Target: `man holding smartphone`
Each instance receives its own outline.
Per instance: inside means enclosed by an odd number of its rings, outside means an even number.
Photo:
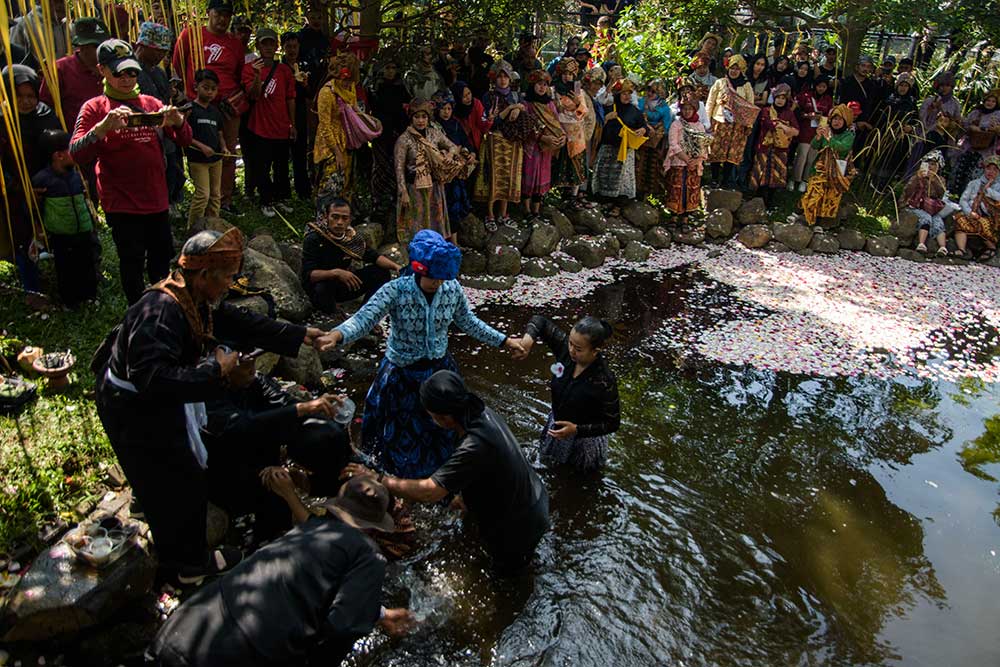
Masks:
[[[97,49],[98,67],[104,80],[104,93],[89,100],[82,106],[71,140],[70,151],[76,162],[96,161],[98,195],[117,248],[123,289],[130,305],[140,299],[146,285],[143,275],[144,266],[150,285],[167,276],[174,251],[168,215],[169,206],[162,136],[183,147],[191,143],[192,133],[181,112],[154,97],[140,94],[137,79],[141,66],[128,43],[117,39],[104,41]]]

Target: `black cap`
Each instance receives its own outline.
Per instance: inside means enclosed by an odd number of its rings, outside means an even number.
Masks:
[[[231,14],[234,13],[234,6],[232,0],[208,0],[208,5],[207,7],[208,11],[216,10],[218,11],[227,12]]]
[[[104,41],[98,48],[97,53],[98,63],[111,69],[114,74],[119,74],[121,71],[129,69],[140,71],[141,67],[139,63],[135,58],[132,48],[127,42],[119,39],[112,39]]]
[[[271,39],[277,42],[278,40],[278,36],[277,32],[272,29],[268,28],[262,28],[257,31],[255,38],[255,43],[258,44],[264,40]]]
[[[110,38],[110,34],[103,22],[96,18],[90,17],[82,17],[77,19],[73,23],[73,35],[71,41],[73,46],[99,45]]]

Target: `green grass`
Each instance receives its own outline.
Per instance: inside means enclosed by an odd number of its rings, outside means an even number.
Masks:
[[[15,355],[27,344],[44,348],[47,352],[71,350],[76,358],[72,387],[61,396],[47,393],[44,380],[34,378],[40,389],[38,398],[17,419],[0,415],[0,553],[8,553],[20,547],[41,548],[37,535],[40,528],[58,518],[68,521],[76,520],[74,508],[90,499],[98,499],[104,494],[104,469],[116,461],[96,413],[92,395],[94,379],[88,367],[93,353],[126,311],[126,302],[120,285],[115,248],[109,230],[102,226],[98,232],[103,246],[102,271],[104,278],[96,300],[72,312],[57,306],[46,313],[36,313],[26,306],[12,263],[0,262],[0,354],[16,369]],[[312,214],[312,203],[293,200],[294,213],[284,216],[288,224],[277,217],[269,219],[260,214],[260,207],[237,196],[236,206],[244,215],[227,219],[248,234],[267,229],[277,240],[296,240]],[[55,294],[54,266],[48,261],[42,263],[43,292]],[[183,238],[187,217],[175,224],[176,237]],[[242,190],[242,177],[237,184]]]

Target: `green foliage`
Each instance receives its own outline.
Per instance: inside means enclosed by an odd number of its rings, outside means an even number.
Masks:
[[[679,32],[670,17],[657,2],[644,1],[630,7],[622,14],[617,23],[618,38],[617,43],[618,58],[627,74],[638,76],[643,82],[656,78],[664,78],[669,82],[684,68],[687,59],[685,53],[691,46],[691,40]]]
[[[984,424],[985,432],[973,440],[965,444],[959,454],[960,461],[964,469],[975,476],[988,481],[998,481],[996,477],[984,471],[983,465],[1000,463],[1000,415],[996,415],[985,420]]]

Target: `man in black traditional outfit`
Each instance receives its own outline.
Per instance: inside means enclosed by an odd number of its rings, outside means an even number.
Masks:
[[[407,608],[386,609],[380,605],[386,561],[365,531],[393,531],[395,522],[387,512],[391,498],[385,488],[370,478],[356,478],[343,487],[337,497],[324,503],[324,516],[316,516],[302,505],[288,471],[278,469],[267,474],[265,484],[289,504],[297,525],[285,535],[263,547],[230,572],[202,588],[176,610],[159,631],[146,655],[160,667],[245,667],[269,665],[340,665],[350,652],[355,641],[379,625],[390,635],[404,635],[414,624],[414,615]]]
[[[451,371],[443,370],[435,373],[422,384],[420,390],[421,403],[437,425],[456,432],[461,440],[454,452],[430,477],[420,480],[399,478],[382,473],[376,479],[393,495],[413,501],[429,503],[438,502],[450,494],[461,494],[461,503],[476,526],[499,574],[514,574],[528,564],[540,539],[550,527],[548,497],[544,484],[528,462],[516,439],[502,418],[484,404],[478,396],[468,391],[462,377]],[[372,471],[358,463],[346,465],[344,476],[349,477],[375,475]]]
[[[303,343],[312,345],[320,330],[274,321],[221,302],[242,262],[243,237],[237,228],[225,232],[203,231],[186,241],[179,260],[180,270],[153,286],[127,312],[122,322],[108,336],[95,355],[91,368],[97,374],[96,401],[99,415],[122,469],[143,507],[163,570],[183,583],[200,583],[203,578],[228,570],[242,558],[237,549],[219,549],[209,554],[206,543],[207,486],[206,481],[207,454],[199,432],[207,420],[203,401],[227,391],[227,378],[238,364],[238,353],[216,346],[216,336],[248,349],[257,347],[294,357]]]

